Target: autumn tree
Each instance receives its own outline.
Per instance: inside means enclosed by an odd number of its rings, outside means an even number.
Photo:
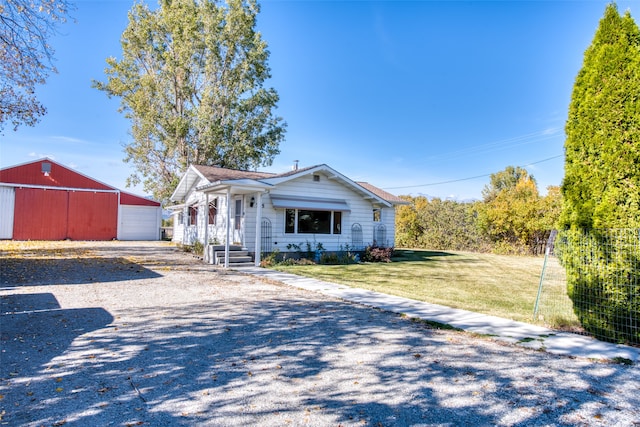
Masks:
[[[505,186],[491,195],[489,199],[484,201],[479,210],[479,224],[481,228],[490,238],[494,243],[498,243],[497,252],[524,252],[530,243],[534,230],[531,223],[536,217],[539,194],[535,180],[526,173],[522,173],[516,181]],[[494,176],[514,176],[509,169],[500,173],[492,175],[492,181]]]
[[[542,197],[539,202],[539,210],[540,214],[537,219],[537,223],[536,228],[540,230],[553,230],[558,228],[558,222],[560,218],[562,208],[563,198],[560,186],[547,186],[547,195]]]
[[[493,252],[506,253],[537,253],[542,250],[547,237],[550,231],[555,228],[558,219],[561,196],[558,187],[549,187],[547,196],[543,197],[539,194],[536,181],[524,168],[510,166],[501,171],[491,175],[490,183],[483,190],[484,201],[477,205],[478,219],[478,225],[482,231],[493,243]]]
[[[119,60],[113,57],[107,59],[106,82],[94,82],[95,87],[121,99],[120,109],[131,122],[132,141],[125,145],[126,161],[134,163],[137,172],[128,179],[129,184],[143,182],[145,190],[152,192],[157,199],[166,200],[174,189],[181,174],[189,164],[213,165],[241,169],[252,169],[270,164],[279,150],[279,144],[284,138],[286,124],[275,113],[279,97],[275,89],[263,87],[270,76],[267,45],[255,28],[259,7],[255,0],[228,0],[225,4],[210,0],[161,0],[158,8],[154,10],[143,4],[135,4],[129,14],[129,23],[121,38],[122,56]]]
[[[465,203],[452,200],[442,200],[438,198],[429,199],[423,196],[414,197],[404,196],[403,198],[411,204],[397,207],[396,222],[396,246],[405,247],[445,250],[486,251],[488,242],[480,233],[476,224],[475,205],[471,203]]]
[[[36,98],[36,86],[44,84],[49,74],[57,72],[53,62],[55,51],[49,43],[51,38],[58,33],[58,25],[65,23],[72,6],[65,0],[3,0],[0,4],[0,133],[9,122],[15,131],[21,125],[34,126],[46,112],[46,108]]]
[[[521,167],[507,166],[504,170],[490,175],[490,183],[485,186],[482,191],[482,194],[484,202],[489,202],[493,199],[498,196],[498,194],[504,190],[508,190],[513,189],[520,180],[524,178],[531,178],[527,170]]]
[[[564,198],[561,223],[568,230],[562,240],[565,244],[561,251],[561,260],[567,271],[568,291],[574,305],[574,309],[584,328],[598,337],[617,342],[640,343],[640,280],[638,238],[640,219],[640,31],[629,12],[621,16],[615,4],[608,4],[592,42],[584,54],[583,65],[575,80],[566,126],[565,157],[565,176],[562,186]]]
[[[413,248],[417,248],[421,247],[419,242],[424,232],[424,225],[418,219],[418,212],[422,211],[428,202],[427,198],[422,196],[418,197],[404,196],[400,198],[410,203],[406,205],[400,205],[396,208],[395,223],[396,228],[394,245],[398,247]]]

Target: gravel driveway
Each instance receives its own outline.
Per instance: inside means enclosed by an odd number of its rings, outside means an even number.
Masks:
[[[23,426],[247,426],[445,426],[578,425],[627,426],[640,425],[640,367],[609,364],[546,354],[459,332],[435,330],[399,316],[206,265],[164,242],[76,242],[32,243],[0,242],[0,292],[1,312],[0,425]]]

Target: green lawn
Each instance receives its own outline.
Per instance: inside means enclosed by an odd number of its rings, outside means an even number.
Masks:
[[[274,268],[282,271],[346,285],[443,305],[497,316],[525,322],[532,322],[533,313],[544,257],[507,256],[473,253],[418,250],[396,250],[392,263],[367,263],[347,265],[279,265]]]

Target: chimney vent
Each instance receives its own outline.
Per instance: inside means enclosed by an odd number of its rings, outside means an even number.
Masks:
[[[293,163],[292,169],[293,171],[297,171],[298,169],[299,160],[294,160]]]

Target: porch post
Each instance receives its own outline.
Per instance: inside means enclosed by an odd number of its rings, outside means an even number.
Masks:
[[[256,195],[257,210],[256,215],[255,245],[255,266],[259,268],[261,261],[261,228],[262,206],[262,192],[257,192]]]
[[[231,189],[229,186],[226,193],[227,212],[226,219],[226,231],[225,250],[225,254],[224,267],[227,268],[229,267],[230,235],[230,218],[231,210],[230,201],[231,193]]]
[[[186,244],[187,240],[189,224],[188,206],[185,203],[185,207],[183,209],[183,234],[181,243],[184,245]]]
[[[205,263],[209,263],[209,249],[208,247],[209,237],[209,194],[208,191],[205,195],[205,221],[204,242],[204,246],[203,244],[204,250],[203,258]]]

